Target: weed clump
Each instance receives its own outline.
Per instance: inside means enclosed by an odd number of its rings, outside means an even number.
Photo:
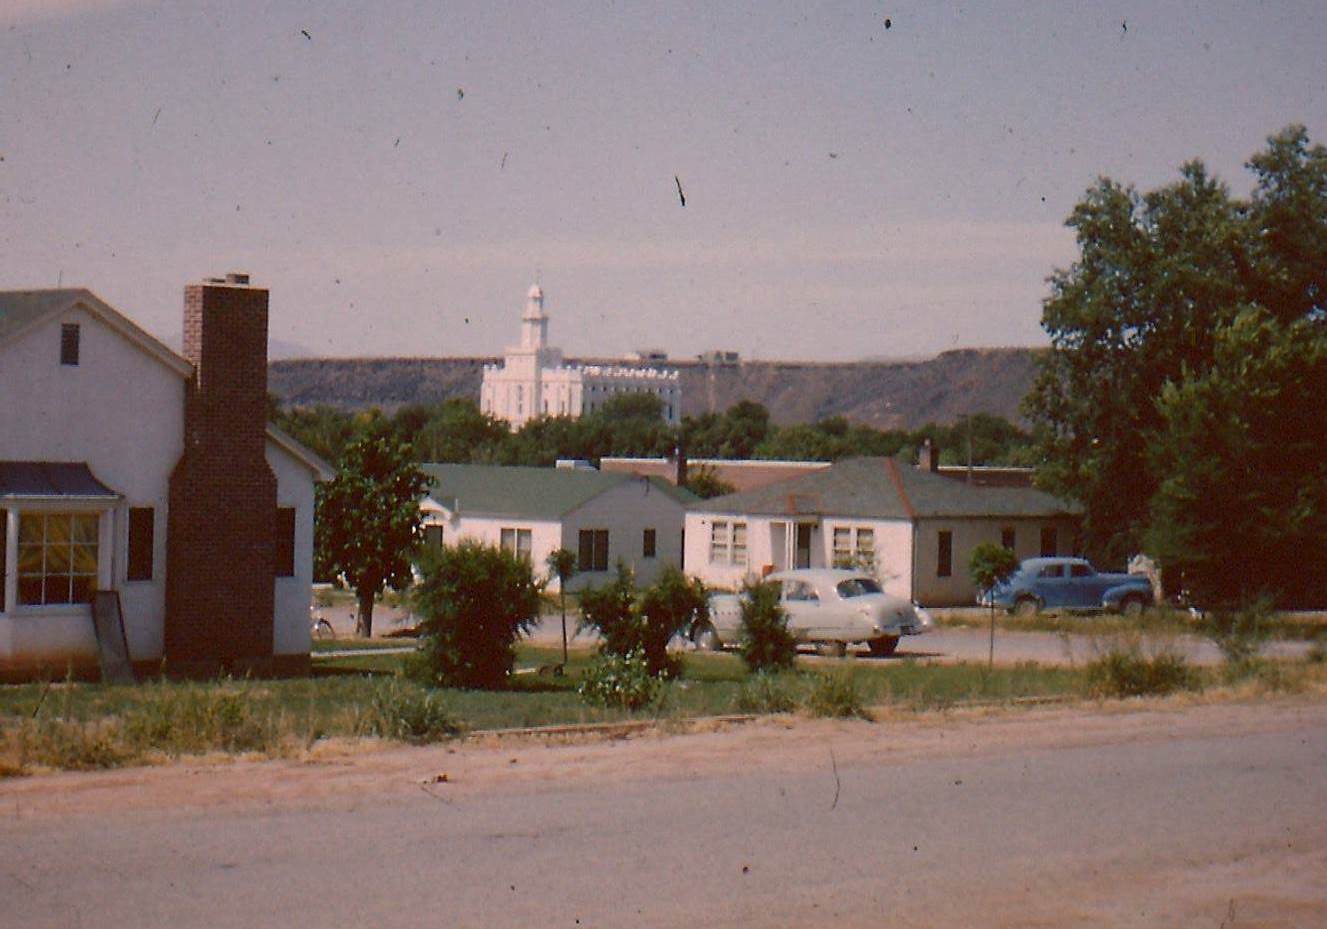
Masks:
[[[376,686],[366,707],[362,709],[355,730],[363,734],[415,744],[423,744],[440,741],[459,735],[464,729],[447,709],[441,694],[397,678]]]
[[[1102,697],[1160,696],[1180,691],[1201,688],[1201,676],[1182,654],[1169,648],[1163,648],[1151,654],[1145,653],[1140,643],[1134,641],[1111,646],[1086,665],[1086,679],[1089,692]]]
[[[798,708],[799,700],[795,679],[790,675],[762,671],[751,675],[742,683],[735,701],[740,712],[758,714],[792,713]]]
[[[872,720],[863,695],[853,675],[846,670],[812,673],[806,700],[806,709],[812,716],[832,718],[856,718]]]

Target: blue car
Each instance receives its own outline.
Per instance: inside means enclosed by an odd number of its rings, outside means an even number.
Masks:
[[[1083,558],[1043,557],[1024,560],[1012,576],[992,590],[979,593],[978,601],[981,605],[1002,607],[1020,616],[1032,616],[1042,609],[1095,610],[1113,610],[1135,617],[1153,603],[1152,587],[1145,575],[1098,572]]]

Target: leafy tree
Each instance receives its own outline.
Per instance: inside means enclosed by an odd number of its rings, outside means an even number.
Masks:
[[[515,641],[538,621],[541,588],[535,579],[528,559],[467,539],[458,544],[425,554],[421,562],[421,579],[412,593],[413,604],[421,616],[421,663],[431,683],[440,686],[494,689],[504,686],[515,662]]]
[[[402,408],[394,422],[397,429],[411,441],[421,462],[467,463],[484,459],[510,440],[511,434],[507,424],[489,415],[481,413],[474,401],[466,399],[450,399],[441,404],[430,408]],[[418,410],[424,414],[422,418],[412,410]]]
[[[351,413],[323,405],[310,408],[295,408],[269,407],[269,420],[328,462],[337,461],[348,444],[358,436],[359,430]]]
[[[969,573],[978,591],[985,593],[992,592],[995,587],[1012,576],[1019,566],[1019,562],[1013,551],[995,543],[984,542],[974,547],[969,562]],[[990,617],[990,646],[989,663],[993,666],[993,654],[995,630],[995,603],[993,595],[989,603]]]
[[[683,486],[702,499],[709,499],[734,492],[736,488],[719,477],[715,468],[709,465],[688,466],[687,478]]]
[[[754,672],[786,670],[794,666],[796,654],[796,639],[788,627],[788,617],[780,603],[780,587],[775,583],[764,581],[744,583],[740,605],[741,615],[738,651],[749,671]]]
[[[1327,302],[1327,149],[1309,145],[1304,127],[1293,126],[1269,139],[1267,149],[1249,161],[1256,187],[1247,201],[1237,199],[1197,161],[1184,165],[1176,182],[1145,194],[1102,178],[1075,208],[1067,222],[1076,232],[1080,254],[1073,266],[1054,272],[1042,319],[1052,343],[1024,406],[1035,427],[1042,487],[1084,503],[1086,547],[1099,559],[1118,561],[1140,548],[1145,536],[1159,541],[1162,527],[1149,527],[1156,518],[1175,519],[1186,505],[1179,487],[1167,492],[1167,503],[1154,502],[1177,459],[1159,449],[1178,438],[1186,382],[1207,379],[1217,364],[1218,346],[1242,315],[1256,306],[1282,327],[1303,320],[1320,326]],[[1290,423],[1285,407],[1250,410],[1269,419],[1249,432],[1252,437],[1273,436]],[[1229,444],[1210,466],[1229,476],[1246,466]],[[1255,515],[1260,525],[1276,525],[1289,515],[1282,500]],[[1178,534],[1167,543],[1174,558],[1176,544],[1211,546],[1202,533]],[[1249,371],[1226,364],[1223,378],[1251,388]],[[1253,340],[1255,350],[1270,350],[1276,339]]]
[[[1153,499],[1146,541],[1171,578],[1178,575],[1195,600],[1210,607],[1238,608],[1268,594],[1287,605],[1320,606],[1327,582],[1327,462],[1327,419],[1321,408],[1327,389],[1327,321],[1302,317],[1285,326],[1265,310],[1253,308],[1217,333],[1213,365],[1204,372],[1166,385],[1157,404],[1164,425],[1152,446],[1151,466],[1162,479]]]
[[[559,580],[559,602],[561,618],[563,665],[567,663],[568,657],[566,599],[566,586],[576,572],[578,560],[576,553],[561,547],[550,552],[546,560],[546,564],[550,577]]]
[[[389,586],[400,591],[412,580],[411,559],[421,535],[420,499],[428,485],[427,477],[412,462],[410,446],[385,431],[377,431],[349,443],[340,459],[334,480],[317,486],[315,528],[317,566],[324,576],[344,575],[358,596],[357,635],[371,636],[374,599]]]
[[[625,563],[618,561],[614,578],[604,585],[587,587],[580,592],[581,628],[593,628],[602,638],[601,651],[617,655],[625,656],[641,645],[635,605],[636,594],[633,573]]]

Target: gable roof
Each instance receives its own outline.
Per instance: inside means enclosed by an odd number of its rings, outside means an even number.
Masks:
[[[141,350],[162,363],[182,377],[188,378],[194,369],[189,362],[90,291],[83,288],[0,291],[0,345],[25,333],[53,317],[76,308],[86,311]]]
[[[828,468],[751,491],[735,493],[691,504],[690,511],[777,516],[781,515],[830,516],[891,519],[909,519],[935,517],[1044,517],[1078,515],[1080,507],[1033,488],[972,485],[919,469],[893,458],[857,458],[842,460]]]
[[[316,481],[331,481],[335,475],[335,470],[318,455],[288,434],[269,422],[266,427],[266,439],[302,464],[312,472]]]
[[[632,483],[642,483],[684,507],[698,499],[691,492],[656,477],[643,478],[630,474],[578,469],[427,463],[420,467],[431,478],[430,497],[454,513],[514,516],[538,520],[556,520],[613,488]]]

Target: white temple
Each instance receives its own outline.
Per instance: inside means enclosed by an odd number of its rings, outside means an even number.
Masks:
[[[544,295],[539,286],[535,285],[529,289],[527,304],[522,316],[520,345],[505,348],[503,364],[484,366],[480,405],[482,411],[509,422],[514,431],[530,420],[542,416],[560,416],[576,418],[595,411],[613,395],[625,393],[650,393],[660,398],[663,417],[671,424],[680,423],[681,391],[678,371],[613,365],[564,365],[562,351],[547,345],[549,319],[543,308]]]

